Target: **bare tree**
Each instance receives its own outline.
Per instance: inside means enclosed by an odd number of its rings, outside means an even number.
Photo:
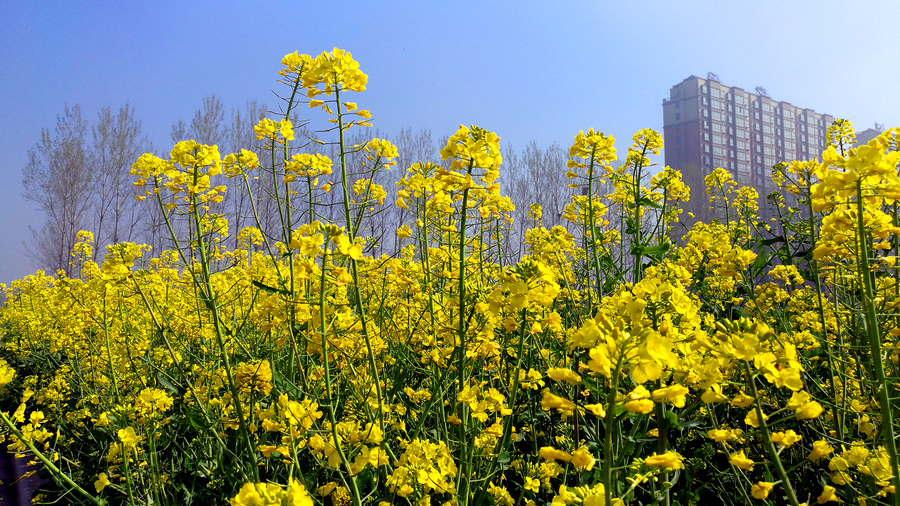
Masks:
[[[397,189],[397,182],[404,177],[408,168],[415,163],[424,162],[432,162],[436,163],[440,161],[439,150],[436,145],[430,130],[424,128],[414,133],[411,127],[402,129],[393,141],[398,150],[397,165],[386,176],[383,184],[389,196],[388,201],[392,201]],[[394,232],[407,218],[408,210],[395,206],[389,206],[385,213],[383,222],[388,229],[385,238],[391,238],[391,247],[388,253],[395,254],[399,253],[401,244],[399,238]]]
[[[135,205],[136,192],[130,174],[130,166],[143,152],[150,149],[148,138],[141,135],[141,123],[135,118],[134,109],[127,104],[114,116],[110,107],[104,107],[98,115],[97,124],[92,127],[93,143],[89,158],[94,181],[92,186],[91,211],[91,219],[97,245],[118,243],[124,241],[132,241],[136,239],[141,215]],[[98,247],[95,251],[95,260],[97,255]]]
[[[38,230],[32,230],[33,236],[30,253],[42,269],[68,271],[70,255],[77,232],[85,226],[89,209],[89,196],[92,184],[92,172],[89,167],[85,138],[88,123],[82,118],[80,106],[76,105],[70,108],[66,103],[63,115],[57,117],[57,125],[53,132],[43,128],[41,140],[29,152],[29,161],[23,172],[24,198],[37,203],[46,216],[45,224]]]
[[[219,144],[226,139],[225,110],[221,101],[214,93],[202,99],[202,107],[196,111],[192,120],[190,128],[188,132],[190,137],[199,143],[208,145]],[[229,146],[219,146],[225,151],[232,148]]]
[[[220,153],[227,153],[229,146],[223,146],[222,141],[227,141],[227,126],[224,120],[224,106],[216,94],[203,97],[201,107],[196,110],[189,126],[182,120],[177,121],[173,126],[170,135],[172,143],[176,143],[187,140],[194,140],[200,144],[219,145]],[[164,211],[160,209],[158,205],[140,206],[145,209],[144,233],[147,241],[155,250],[173,247],[165,222]],[[187,217],[174,210],[168,212],[170,222],[177,237],[187,237],[193,241],[193,230]],[[216,212],[221,212],[225,209],[223,203],[209,205]],[[165,199],[172,198],[167,195]]]
[[[263,160],[264,152],[255,136],[253,128],[266,116],[267,108],[265,104],[259,104],[255,101],[247,101],[243,109],[232,109],[230,123],[227,127],[225,141],[229,147],[229,152],[238,152],[242,149],[253,151]],[[237,177],[229,180],[223,207],[229,215],[232,239],[229,243],[233,248],[236,244],[237,233],[242,229],[249,226],[257,226],[250,200],[251,197],[242,178]],[[263,174],[259,168],[257,173],[248,180],[256,206],[256,210],[263,230],[270,232],[276,227],[277,213],[275,204],[269,191],[271,174]],[[220,153],[225,154],[220,148]]]
[[[567,187],[566,170],[567,153],[556,142],[543,151],[533,140],[519,153],[509,144],[504,153],[504,168],[501,172],[503,192],[509,195],[515,205],[513,231],[507,235],[508,242],[506,250],[507,254],[517,257],[523,253],[524,231],[532,225],[528,217],[531,204],[538,204],[542,207],[543,223],[548,228],[557,225],[566,225],[561,218],[565,205],[570,202],[574,190]]]
[[[181,119],[172,126],[171,139],[174,143],[186,140],[194,140],[199,143],[208,145],[219,144],[226,139],[225,110],[221,100],[215,94],[203,97],[201,108],[196,110],[189,127]],[[229,146],[219,146],[227,150]]]

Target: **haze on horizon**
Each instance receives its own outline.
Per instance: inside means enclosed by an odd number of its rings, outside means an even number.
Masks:
[[[41,137],[41,129],[53,129],[66,104],[80,104],[84,117],[92,122],[102,107],[132,106],[156,152],[169,152],[171,126],[180,120],[189,121],[205,96],[216,93],[229,111],[253,99],[273,105],[282,55],[295,51],[315,55],[335,47],[351,51],[369,77],[368,90],[356,98],[362,108],[373,111],[375,127],[389,138],[403,128],[430,129],[436,138],[452,133],[459,124],[475,124],[496,132],[504,143],[520,149],[532,140],[545,147],[555,142],[567,148],[576,132],[593,128],[613,134],[620,152],[627,149],[632,135],[641,128],[662,129],[662,100],[684,77],[715,72],[725,84],[750,90],[763,85],[772,98],[851,120],[859,131],[880,124],[900,127],[900,97],[893,91],[900,78],[892,36],[900,20],[894,1],[882,0],[865,3],[784,1],[608,2],[474,2],[347,1],[337,10],[320,4],[274,1],[263,4],[159,1],[0,2],[0,133],[0,237],[0,284],[36,271],[24,245],[44,220],[35,203],[22,199],[22,169],[28,164],[28,151]]]

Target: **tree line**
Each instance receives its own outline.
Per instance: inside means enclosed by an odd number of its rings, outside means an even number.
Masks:
[[[32,236],[25,246],[36,267],[52,273],[60,269],[71,275],[71,253],[81,229],[92,232],[95,243],[92,261],[102,261],[106,245],[127,242],[147,244],[157,253],[170,247],[165,218],[158,206],[144,205],[136,199],[144,190],[133,185],[130,167],[143,152],[154,152],[165,159],[168,149],[157,149],[144,133],[133,106],[126,104],[117,110],[104,106],[90,122],[77,105],[64,107],[53,130],[43,128],[40,140],[29,150],[27,166],[23,170],[24,199],[36,203],[46,219],[40,227],[31,229]],[[567,187],[566,173],[567,149],[556,143],[544,148],[532,141],[519,150],[508,144],[503,152],[504,162],[501,172],[501,192],[510,197],[515,207],[509,214],[513,221],[501,240],[503,253],[516,258],[522,254],[524,231],[535,224],[529,217],[529,206],[536,202],[543,207],[542,224],[548,228],[558,224],[571,229],[572,224],[562,219],[564,207],[579,190]],[[398,183],[412,164],[419,162],[441,163],[439,151],[448,137],[435,137],[430,130],[407,127],[392,136],[375,129],[358,130],[348,144],[361,146],[374,137],[390,140],[398,149],[397,163],[390,171],[376,174],[373,182],[382,185],[388,194],[378,220],[367,220],[370,226],[359,233],[369,237],[376,253],[396,255],[402,245],[395,232],[409,212],[392,204]],[[217,96],[206,96],[189,121],[178,120],[171,129],[171,143],[192,139],[203,144],[217,144],[222,155],[246,149],[258,152],[262,163],[265,151],[255,137],[253,127],[269,113],[266,104],[249,101],[241,108],[228,110]],[[210,205],[229,217],[229,235],[224,245],[234,248],[239,230],[256,225],[258,217],[261,231],[268,234],[281,229],[273,193],[273,172],[260,169],[250,181],[253,202],[241,178],[227,179],[224,201]],[[317,152],[330,157],[337,167],[339,157],[332,143],[315,138],[322,133],[307,131],[301,119],[296,120],[294,151]],[[295,226],[313,219],[334,221],[339,215],[339,181],[334,181],[333,192],[318,195],[314,216],[298,211]],[[363,166],[365,152],[353,152],[348,159],[350,169]],[[187,226],[176,215],[168,217],[175,228]],[[304,209],[302,202],[296,202],[297,210]]]

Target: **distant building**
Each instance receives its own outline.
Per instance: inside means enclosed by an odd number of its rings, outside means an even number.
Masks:
[[[876,123],[875,128],[870,128],[856,133],[856,147],[867,143],[884,132],[884,126]]]
[[[824,149],[826,128],[835,120],[832,116],[769,98],[763,88],[757,87],[754,94],[740,88],[723,85],[713,73],[705,79],[692,75],[670,89],[670,98],[663,100],[665,164],[682,172],[684,180],[692,189],[691,204],[686,209],[705,221],[711,218],[703,183],[704,177],[717,167],[728,169],[739,186],[753,186],[760,195],[760,215],[765,216],[766,196],[776,189],[771,177],[772,167],[776,163],[817,158]]]

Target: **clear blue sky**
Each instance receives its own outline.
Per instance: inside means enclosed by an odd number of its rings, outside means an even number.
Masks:
[[[52,128],[65,103],[81,105],[84,116],[92,120],[103,105],[117,109],[129,101],[157,150],[168,150],[172,122],[190,119],[206,94],[217,93],[229,110],[252,98],[271,103],[282,55],[295,51],[314,54],[337,47],[351,51],[369,77],[368,91],[358,97],[359,106],[373,111],[376,126],[389,134],[403,127],[430,128],[436,137],[453,132],[458,124],[475,124],[499,133],[503,141],[519,147],[532,140],[544,146],[556,141],[566,147],[577,132],[592,127],[614,135],[624,150],[636,129],[662,127],[662,102],[670,87],[692,74],[718,73],[723,83],[750,89],[762,85],[773,98],[852,120],[861,131],[875,122],[900,127],[900,55],[896,35],[900,22],[896,1],[614,1],[351,1],[329,2],[286,1],[232,2],[200,1],[1,1],[0,6],[0,215],[0,283],[34,272],[22,243],[30,239],[28,227],[39,227],[43,219],[34,204],[21,199],[21,169],[27,164],[27,150],[39,140],[42,128]]]

